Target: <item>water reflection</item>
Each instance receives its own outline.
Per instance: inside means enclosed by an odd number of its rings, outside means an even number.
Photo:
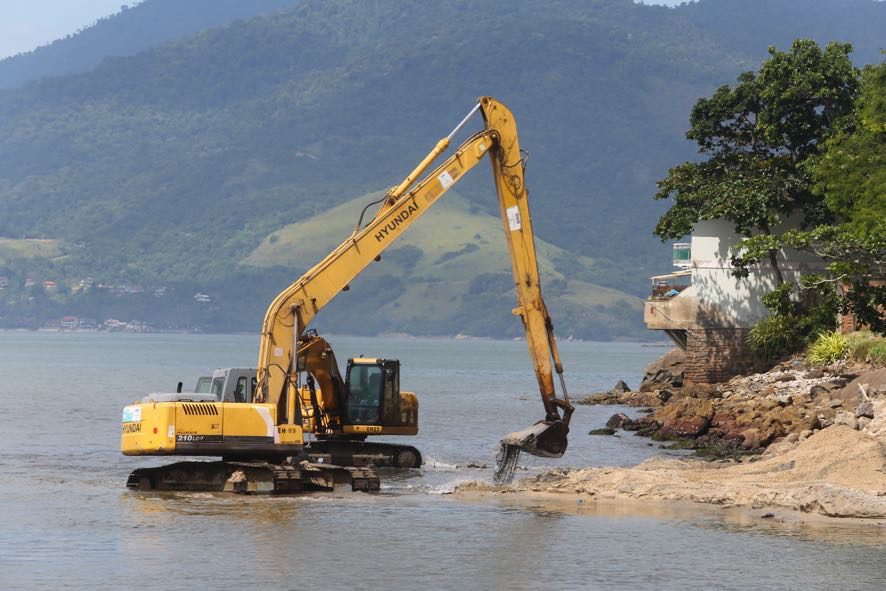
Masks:
[[[685,502],[664,502],[635,500],[589,499],[568,495],[539,495],[522,497],[508,494],[460,493],[453,498],[458,502],[476,504],[490,503],[508,510],[520,509],[544,517],[571,515],[612,518],[627,517],[642,517],[673,521],[717,532],[790,538],[796,540],[876,547],[886,547],[886,522],[858,520],[831,519],[815,515],[805,515],[794,511],[712,506]]]

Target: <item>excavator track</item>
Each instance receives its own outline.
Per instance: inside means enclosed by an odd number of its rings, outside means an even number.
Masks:
[[[143,491],[180,491],[229,492],[241,494],[293,494],[313,492],[353,491],[358,492],[377,492],[380,488],[380,481],[373,467],[347,467],[303,461],[295,464],[274,464],[258,461],[216,461],[212,462],[186,461],[159,467],[135,469],[128,477],[127,489]]]
[[[339,466],[368,467],[419,468],[422,463],[422,455],[417,448],[405,445],[347,440],[324,439],[313,441],[304,448],[313,462],[326,463]]]

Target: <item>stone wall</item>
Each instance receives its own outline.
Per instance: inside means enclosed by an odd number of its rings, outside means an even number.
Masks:
[[[687,381],[704,384],[725,382],[733,376],[752,372],[757,369],[755,360],[746,343],[746,337],[750,328],[709,328],[695,327],[688,332],[685,368],[685,377]]]

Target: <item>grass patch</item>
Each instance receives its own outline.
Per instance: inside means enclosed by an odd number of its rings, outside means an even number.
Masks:
[[[847,340],[848,357],[855,362],[869,363],[877,367],[886,367],[886,337],[880,336],[875,334],[870,331],[861,331],[849,334]]]
[[[0,264],[5,264],[11,261],[25,259],[50,259],[58,257],[62,254],[59,240],[45,239],[20,239],[0,238]]]

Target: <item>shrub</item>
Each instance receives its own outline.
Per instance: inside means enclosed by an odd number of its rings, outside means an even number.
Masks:
[[[749,333],[747,340],[748,346],[757,357],[769,361],[774,360],[799,351],[803,345],[802,335],[798,332],[796,320],[788,316],[772,316],[758,322]]]
[[[848,349],[850,358],[856,361],[865,361],[871,348],[875,343],[872,333],[865,331],[851,333],[848,337]]]
[[[869,331],[860,331],[848,335],[848,350],[849,356],[852,360],[860,362],[869,362],[876,366],[886,366],[886,338],[876,335]]]
[[[886,339],[880,338],[871,348],[866,359],[869,362],[878,367],[882,367],[886,366]]]
[[[848,351],[848,340],[847,336],[836,331],[819,333],[818,339],[809,347],[807,357],[808,362],[813,365],[827,365],[835,362],[845,357]]]

